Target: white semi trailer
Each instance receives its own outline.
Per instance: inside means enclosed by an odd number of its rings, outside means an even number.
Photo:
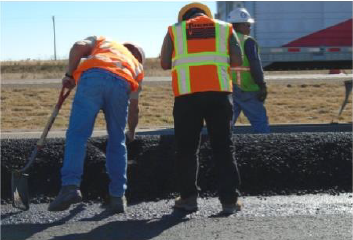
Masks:
[[[217,2],[217,11],[216,18],[226,21],[229,13],[236,7],[245,7],[256,21],[251,31],[251,35],[257,40],[260,47],[261,58],[265,69],[278,68],[300,69],[321,68],[352,68],[352,1],[229,1],[225,2]]]

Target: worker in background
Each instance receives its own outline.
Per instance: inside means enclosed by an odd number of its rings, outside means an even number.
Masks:
[[[245,8],[238,8],[230,12],[227,21],[231,23],[236,32],[244,54],[244,60],[242,65],[232,68],[233,90],[233,116],[232,125],[233,127],[241,112],[243,112],[250,122],[255,133],[268,133],[270,132],[267,114],[264,104],[267,96],[267,89],[264,77],[259,51],[258,45],[254,38],[249,36],[252,24],[254,23],[254,19],[250,15]]]
[[[124,194],[126,189],[127,173],[127,152],[125,142],[125,127],[128,122],[127,137],[130,141],[134,139],[139,114],[138,99],[139,86],[144,77],[143,64],[145,60],[145,54],[141,47],[132,43],[126,43],[122,44],[112,41],[107,38],[93,36],[77,42],[73,46],[70,51],[68,69],[62,81],[63,86],[71,89],[78,85],[73,102],[69,125],[66,135],[65,155],[61,172],[62,187],[57,197],[49,206],[48,211],[62,211],[68,209],[71,204],[80,202],[82,198],[79,188],[83,171],[87,140],[91,136],[97,114],[102,109],[107,123],[108,141],[106,152],[106,168],[111,181],[109,185],[110,203],[110,210],[117,213],[124,212],[126,208],[126,200]],[[88,58],[81,63],[80,63],[81,58]]]
[[[200,3],[192,3],[185,6],[180,10],[177,23],[169,27],[161,51],[161,65],[164,70],[171,69],[172,81],[172,86],[175,98],[173,112],[176,143],[176,168],[180,195],[175,201],[174,208],[189,211],[194,211],[198,209],[197,201],[199,188],[197,184],[198,158],[201,131],[205,120],[210,139],[216,166],[216,171],[218,175],[218,192],[220,201],[222,205],[223,213],[230,214],[241,209],[238,200],[238,191],[240,180],[236,162],[232,151],[233,145],[231,137],[230,124],[232,117],[232,102],[231,98],[232,86],[230,75],[230,64],[242,65],[242,54],[238,41],[231,24],[222,21],[214,20],[208,7]]]

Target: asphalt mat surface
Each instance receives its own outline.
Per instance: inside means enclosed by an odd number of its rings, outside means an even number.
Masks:
[[[23,212],[13,208],[8,202],[2,199],[1,212],[1,239],[42,239],[49,240],[94,239],[193,239],[197,240],[212,239],[324,239],[331,240],[352,239],[352,184],[351,180],[352,152],[352,136],[350,132],[321,133],[293,133],[265,135],[242,135],[236,136],[237,157],[245,180],[243,187],[253,193],[261,193],[267,187],[273,195],[248,195],[241,198],[244,204],[242,211],[230,216],[223,216],[219,214],[221,207],[217,199],[205,193],[199,201],[199,211],[191,214],[172,211],[173,199],[167,196],[174,187],[173,182],[163,181],[156,181],[155,169],[163,169],[158,176],[165,180],[170,178],[168,170],[172,169],[171,164],[164,159],[172,159],[173,147],[173,138],[169,135],[139,137],[134,144],[129,146],[131,163],[130,170],[135,182],[130,182],[130,199],[136,199],[130,203],[127,213],[112,215],[101,206],[102,202],[92,195],[92,190],[97,189],[97,175],[92,172],[97,173],[97,167],[104,163],[104,152],[105,138],[92,139],[88,150],[93,158],[88,160],[88,174],[94,182],[86,182],[86,196],[92,196],[84,202],[75,205],[69,210],[57,213],[47,212],[48,197],[39,195],[33,200],[29,211]],[[8,169],[15,161],[24,162],[34,140],[2,140],[2,171]],[[63,139],[52,139],[48,144],[48,150],[43,149],[42,155],[37,163],[36,172],[30,172],[36,178],[51,179],[52,175],[46,176],[42,175],[53,163],[59,169],[59,161],[62,157]],[[213,175],[207,170],[212,168],[205,161],[201,166],[201,183],[205,188],[213,189],[212,185],[205,185],[206,182],[213,183]],[[209,158],[209,144],[204,140],[201,149],[201,159]],[[41,188],[36,184],[32,184],[31,192]],[[304,194],[302,193],[330,192],[331,194]],[[165,189],[155,185],[159,183],[165,183]],[[2,181],[2,189],[10,184],[5,184],[5,177]],[[146,199],[155,193],[154,201]],[[296,188],[305,182],[305,188]],[[49,184],[40,180],[43,186]],[[42,162],[43,158],[51,160]],[[164,195],[158,194],[166,190]]]
[[[238,164],[242,182],[240,191],[245,196],[266,196],[296,194],[334,193],[351,192],[352,188],[352,134],[348,132],[328,133],[287,133],[262,135],[248,134],[234,135],[235,158]],[[149,201],[174,197],[178,187],[175,165],[175,147],[173,134],[172,135],[140,136],[133,142],[128,145],[128,188],[126,192],[126,197],[130,202]],[[46,147],[39,152],[35,161],[29,172],[28,182],[32,203],[44,203],[50,201],[49,197],[54,197],[60,190],[60,172],[64,151],[65,139],[60,138],[47,140]],[[106,137],[91,138],[88,144],[81,189],[85,200],[99,200],[107,198],[109,180],[105,167],[105,148],[107,141]],[[1,139],[1,198],[2,204],[7,203],[11,196],[11,172],[19,167],[24,165],[35,143],[35,139]],[[207,136],[203,135],[200,142],[198,184],[201,189],[201,197],[214,197],[217,191],[217,173],[215,169],[211,146]]]
[[[352,193],[346,193],[337,195],[320,194],[296,196],[242,197],[243,210],[227,217],[219,214],[221,208],[217,198],[199,198],[199,211],[189,214],[172,210],[173,200],[167,199],[151,202],[141,202],[128,206],[127,212],[123,214],[110,214],[99,202],[85,202],[74,205],[67,211],[53,213],[46,210],[48,204],[32,204],[29,211],[23,212],[13,208],[8,204],[2,205],[1,213],[2,223],[2,239],[45,239],[49,240],[84,239],[142,239],[235,239],[315,239],[340,240],[352,238]]]

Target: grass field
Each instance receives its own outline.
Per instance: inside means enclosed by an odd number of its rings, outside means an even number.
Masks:
[[[352,104],[351,99],[340,118],[335,118],[343,101],[345,90],[343,84],[334,83],[330,84],[293,84],[289,85],[281,84],[269,84],[268,87],[269,92],[266,106],[269,118],[270,124],[289,123],[329,123],[333,120],[343,123],[352,122]],[[50,115],[57,100],[59,89],[55,88],[1,88],[1,127],[2,131],[17,129],[25,130],[42,129]],[[172,111],[174,99],[172,93],[170,83],[164,83],[157,86],[144,86],[140,99],[140,115],[139,128],[152,127],[173,127],[173,122]],[[64,129],[67,127],[74,91],[65,102],[60,113],[55,122],[52,129]],[[100,113],[97,119],[95,127],[98,129],[105,129],[104,115]],[[247,120],[242,114],[238,122],[240,124],[248,124]]]
[[[0,62],[1,76],[2,79],[10,80],[23,79],[55,79],[62,78],[65,72],[68,61],[64,60],[50,61],[29,60],[27,61],[6,61]],[[144,68],[146,76],[170,76],[170,72],[162,70],[160,66],[160,60],[157,58],[147,58]],[[303,71],[286,71],[285,74],[294,74],[299,73],[303,74],[308,73],[328,73],[330,70],[305,70]],[[275,75],[285,73],[282,71],[269,71],[264,74],[271,75]],[[352,69],[346,69],[345,72],[348,73],[352,73]]]
[[[345,89],[342,83],[310,84],[279,84],[269,83],[268,88],[269,93],[266,103],[270,124],[291,123],[329,123],[333,120],[344,123],[352,122],[352,104],[351,99],[340,117],[335,118],[344,99]],[[32,87],[28,88],[10,88],[2,87],[1,92],[1,131],[17,129],[24,130],[43,129],[53,109],[58,97],[59,89],[55,88]],[[140,115],[139,128],[156,127],[173,127],[172,111],[174,98],[172,92],[170,82],[157,85],[145,85],[140,97]],[[30,61],[1,62],[1,79],[41,79],[62,78],[68,60],[50,61]],[[60,113],[55,122],[53,129],[67,129],[72,100],[74,91],[65,102]],[[161,70],[158,59],[148,59],[145,66],[146,76],[170,76],[170,72]],[[105,129],[104,115],[100,113],[96,122],[96,128]],[[286,74],[307,73],[328,73],[328,69],[318,71],[307,71],[285,72]],[[241,114],[237,124],[248,124],[247,119]],[[283,74],[283,72],[265,72],[269,75]],[[351,70],[345,70],[351,74]]]
[[[26,61],[7,61],[1,62],[1,78],[4,79],[53,79],[62,78],[65,72],[68,61],[67,60],[47,61],[31,60]],[[170,71],[163,71],[160,66],[159,59],[155,58],[150,58],[146,60],[145,66],[145,76],[170,76]]]

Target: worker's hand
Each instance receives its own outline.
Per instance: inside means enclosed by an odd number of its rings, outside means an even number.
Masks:
[[[126,131],[125,134],[126,139],[126,143],[128,144],[135,140],[135,132],[130,131]]]
[[[76,86],[75,80],[71,77],[65,76],[62,80],[62,84],[64,88],[67,88],[71,90],[72,89]]]
[[[258,93],[258,97],[257,95],[259,101],[264,102],[265,102],[265,101],[267,97],[267,88],[265,83],[261,85],[259,85],[260,89]]]

